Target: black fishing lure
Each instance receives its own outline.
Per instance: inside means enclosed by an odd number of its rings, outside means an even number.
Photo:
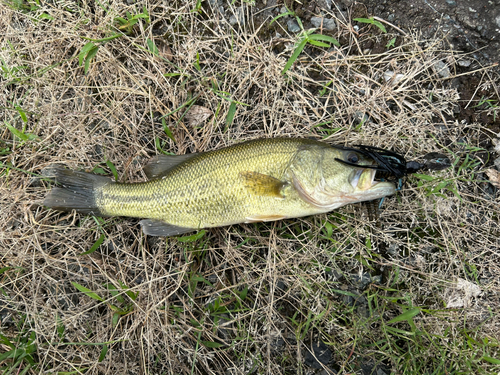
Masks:
[[[373,146],[357,145],[351,148],[345,147],[344,150],[353,151],[361,154],[367,158],[375,161],[378,165],[368,166],[363,166],[363,168],[377,169],[377,179],[394,180],[399,180],[411,173],[415,173],[422,168],[424,165],[414,161],[408,162],[406,160],[402,155],[394,152]],[[338,161],[348,165],[357,166],[357,164],[342,160],[336,159]]]
[[[351,148],[347,147],[343,147],[345,150],[359,153],[367,158],[375,161],[378,165],[368,166],[363,166],[363,168],[368,168],[377,170],[376,178],[381,180],[396,181],[401,182],[402,178],[410,174],[415,173],[424,168],[431,170],[442,170],[451,166],[451,162],[449,158],[442,154],[433,152],[426,155],[422,158],[425,160],[423,164],[416,161],[411,161],[407,162],[403,156],[395,152],[372,146],[356,145]],[[335,160],[351,166],[358,166],[356,163],[338,159]]]

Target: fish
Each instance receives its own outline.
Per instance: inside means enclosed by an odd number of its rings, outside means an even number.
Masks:
[[[52,165],[42,170],[42,175],[54,180],[56,184],[44,199],[45,206],[58,211],[75,211],[79,213],[109,217],[118,216],[139,218],[144,234],[152,236],[174,236],[205,228],[211,228],[243,223],[261,222],[308,216],[328,212],[349,204],[378,199],[395,194],[396,188],[393,181],[376,179],[376,174],[381,172],[398,177],[405,172],[405,160],[397,154],[381,149],[373,148],[333,146],[327,143],[305,138],[263,138],[244,142],[212,151],[181,155],[157,155],[143,168],[148,180],[144,182],[130,183],[116,182],[105,176],[68,169],[60,165]]]

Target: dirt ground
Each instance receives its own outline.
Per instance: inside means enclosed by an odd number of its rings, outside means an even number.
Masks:
[[[378,16],[393,23],[404,30],[414,29],[420,31],[423,38],[428,39],[438,35],[443,35],[448,43],[450,49],[470,54],[481,65],[486,66],[500,63],[500,0],[475,0],[467,1],[443,0],[389,1],[383,1],[347,1],[343,2],[346,7],[351,7],[354,17]],[[477,81],[459,80],[454,82],[463,100],[467,101],[471,99],[472,93],[477,85]],[[460,65],[459,72],[474,70],[478,65],[466,60]],[[457,118],[472,121],[476,120],[470,111],[462,110]],[[500,132],[499,122],[483,117],[481,121],[491,125],[491,129]],[[488,95],[496,95],[487,89],[483,94]],[[498,64],[495,71],[500,71]]]
[[[0,4],[0,109],[0,372],[8,374],[378,374],[491,374],[500,372],[500,116],[499,73],[500,1],[420,0],[411,1],[255,0],[41,1],[10,0]],[[349,205],[328,214],[266,223],[251,223],[201,231],[192,236],[166,238],[145,236],[136,218],[103,218],[49,210],[42,201],[54,184],[40,177],[41,170],[52,164],[109,176],[125,184],[146,180],[143,167],[153,155],[203,152],[261,137],[309,137],[340,145],[363,144],[390,149],[430,166],[407,178],[398,193],[380,206]],[[447,169],[439,169],[439,159],[448,159]]]
[[[441,0],[430,1],[424,0],[415,1],[368,1],[344,2],[348,6],[352,6],[356,9],[361,5],[367,8],[360,7],[359,11],[374,15],[390,21],[405,30],[412,29],[421,30],[423,38],[431,38],[437,33],[444,33],[450,44],[450,48],[472,54],[476,58],[484,64],[500,63],[500,2],[488,0],[473,0],[469,1]]]
[[[423,0],[409,1],[387,0],[379,1],[324,0],[298,1],[285,1],[289,9],[293,10],[306,21],[319,14],[330,12],[343,19],[378,17],[397,27],[404,32],[411,30],[419,32],[422,39],[443,38],[445,49],[460,51],[471,56],[461,61],[455,68],[457,74],[473,71],[481,66],[490,66],[500,63],[500,0],[478,0],[466,1],[444,0],[431,1]],[[459,91],[463,103],[474,102],[474,94],[479,83],[474,76],[465,79],[457,78],[451,81],[451,85]],[[276,0],[256,1],[256,6],[263,11],[257,18],[257,24],[268,22],[266,17],[274,16],[284,10]],[[459,108],[456,119],[472,122],[480,120],[498,133],[500,129],[499,120],[484,116],[480,119],[469,109]],[[365,48],[368,53],[382,53],[389,38],[381,38],[379,45],[370,42]],[[490,87],[479,92],[482,96],[493,97],[498,94],[496,87]],[[306,22],[306,28],[315,26]],[[498,64],[493,70],[500,71]],[[388,30],[397,31],[389,26]]]

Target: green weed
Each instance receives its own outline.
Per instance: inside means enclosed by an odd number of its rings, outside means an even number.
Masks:
[[[15,66],[9,67],[3,58],[0,57],[2,77],[7,83],[13,82],[16,83],[21,83],[26,77],[26,70],[28,70],[28,65]]]
[[[134,311],[134,302],[138,296],[138,292],[133,292],[122,282],[118,280],[119,287],[117,287],[111,283],[102,284],[105,287],[115,300],[113,303],[109,303],[106,299],[97,293],[75,282],[70,282],[74,287],[89,297],[100,302],[107,303],[108,307],[113,311],[112,320],[112,326],[115,327],[118,323],[121,316],[126,315]],[[125,298],[126,295],[129,298]]]
[[[450,192],[461,201],[463,200],[459,191],[458,182],[472,182],[476,181],[476,175],[480,166],[487,163],[472,155],[475,153],[480,152],[488,155],[488,151],[483,148],[471,146],[461,143],[456,144],[463,147],[464,151],[457,153],[445,148],[449,153],[453,155],[453,160],[451,166],[455,171],[454,176],[448,177],[421,174],[417,173],[413,174],[413,177],[418,178],[417,187],[422,188],[426,191],[426,196],[438,196],[446,199],[446,192]],[[460,156],[465,154],[465,157]]]
[[[302,32],[297,43],[293,53],[285,65],[282,74],[286,73],[297,59],[307,44],[310,44],[317,47],[324,47],[329,48],[332,44],[340,47],[340,45],[336,39],[332,37],[326,35],[318,34],[313,34],[316,29],[304,30],[299,18],[297,16],[296,18],[302,28]]]
[[[26,125],[27,119],[24,123],[22,130],[19,130],[8,122],[4,120],[4,123],[7,128],[12,134],[14,138],[20,141],[20,146],[24,145],[25,144],[30,141],[34,141],[38,139],[38,137],[34,134],[26,133]]]
[[[372,17],[368,18],[356,18],[353,20],[362,23],[369,24],[373,25],[377,27],[384,33],[386,33],[387,32],[385,26],[380,22],[376,20]]]
[[[143,18],[148,25],[150,21],[149,15],[145,6],[144,5],[142,13],[136,14],[134,15],[127,11],[125,18],[121,17],[115,17],[114,21],[115,23],[111,30],[118,30],[116,31],[112,31],[112,34],[106,37],[97,39],[82,37],[81,38],[89,41],[81,50],[78,56],[80,66],[84,65],[84,73],[87,74],[92,60],[96,56],[101,45],[120,37],[132,34],[134,26]],[[148,38],[148,47],[153,48],[152,52],[158,51],[152,42]]]
[[[500,106],[498,105],[498,101],[493,99],[486,98],[482,96],[478,103],[472,108],[477,108],[483,106],[485,107],[493,113],[493,120],[495,123]]]
[[[392,38],[386,45],[387,50],[388,49],[395,46],[396,37]]]
[[[282,72],[282,75],[286,73],[297,59],[307,44],[310,44],[317,47],[324,47],[329,48],[332,44],[336,46],[340,47],[340,45],[336,39],[332,37],[326,35],[318,34],[313,34],[316,29],[305,30],[301,21],[299,17],[285,5],[287,11],[275,17],[271,20],[270,25],[277,20],[282,17],[290,16],[295,17],[299,26],[302,30],[299,36],[299,40],[296,45],[293,53],[287,62]]]
[[[131,14],[130,12],[126,12],[126,17],[115,17],[115,27],[126,35],[132,35],[134,25],[136,25],[139,20],[144,19],[147,25],[150,23],[149,15],[146,7],[144,5],[142,13],[136,14]]]
[[[16,337],[12,339],[0,332],[0,342],[4,347],[4,352],[0,354],[0,370],[4,375],[15,374],[25,374],[31,370],[36,370],[37,362],[35,355],[37,350],[36,337],[35,332],[24,327],[25,317],[22,317],[18,325],[20,326],[20,330]]]

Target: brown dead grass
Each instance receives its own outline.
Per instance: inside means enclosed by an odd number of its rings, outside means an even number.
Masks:
[[[143,11],[140,6],[111,1],[109,13],[84,1],[77,12],[48,4],[36,11],[25,13],[0,5],[0,56],[6,68],[23,67],[9,75],[5,70],[0,97],[4,120],[20,129],[24,126],[14,105],[18,105],[29,115],[25,131],[39,138],[23,144],[2,125],[0,139],[12,152],[0,157],[0,161],[15,168],[1,168],[0,267],[11,267],[1,274],[0,309],[3,335],[13,340],[35,332],[37,365],[27,373],[81,371],[87,374],[162,373],[272,373],[305,372],[306,347],[320,339],[332,346],[332,366],[341,372],[359,371],[359,362],[380,362],[397,373],[418,373],[411,363],[441,363],[431,359],[443,355],[445,367],[464,366],[467,355],[487,373],[494,367],[480,356],[499,357],[499,196],[484,182],[485,152],[471,151],[471,147],[483,147],[495,135],[480,125],[450,121],[460,96],[451,83],[459,54],[444,49],[444,40],[421,41],[418,34],[399,36],[400,45],[380,55],[361,52],[363,41],[381,37],[356,33],[347,24],[334,31],[343,47],[326,50],[308,48],[285,77],[281,73],[297,38],[287,35],[263,41],[258,27],[249,22],[242,28],[235,28],[215,9],[211,18],[192,12],[196,2],[146,2],[152,23],[138,22],[132,34],[101,45],[87,75],[78,64],[78,54],[89,39],[107,36],[115,16]],[[211,230],[198,242],[145,238],[136,220],[119,218],[101,220],[46,210],[40,204],[49,186],[32,176],[53,162],[90,170],[110,159],[116,167],[121,181],[143,181],[142,164],[156,153],[155,138],[159,138],[165,151],[182,154],[213,149],[253,138],[279,136],[326,138],[332,144],[366,144],[398,150],[412,160],[434,151],[459,160],[456,168],[428,173],[437,179],[419,186],[417,178],[411,178],[397,198],[387,199],[381,213],[382,230],[368,220],[360,207],[348,207],[335,214],[261,225],[245,225]],[[419,330],[435,335],[401,343],[402,349],[373,345],[399,339],[384,332],[382,325],[410,306],[427,309],[413,319]],[[113,326],[111,305],[120,305],[104,284],[126,285],[139,295],[134,302],[122,291],[122,297],[134,307]],[[179,120],[182,110],[164,118],[176,141],[167,138],[160,119],[197,96],[196,104],[213,114],[201,124],[189,117]],[[364,292],[355,286],[351,275],[373,274],[385,269],[382,283],[375,282]],[[472,297],[456,286],[460,278],[478,285],[483,294]],[[230,104],[213,89],[239,102],[233,124],[225,125]],[[453,75],[445,80],[435,72],[436,61],[446,61]],[[444,179],[461,194],[461,200],[448,190],[428,194]],[[104,303],[89,297],[71,285],[75,281],[102,296]],[[418,349],[415,362],[397,359],[413,346]],[[481,84],[496,84],[490,71],[481,68]],[[157,58],[147,51],[147,38],[154,40],[161,54]],[[362,295],[365,301],[355,304],[337,290]],[[96,252],[83,256],[103,233],[106,239]],[[457,173],[468,154],[478,164]],[[457,309],[445,309],[452,297],[464,301]],[[383,75],[389,70],[403,78],[385,82]],[[465,332],[474,336],[474,350],[467,349]],[[104,342],[110,349],[102,362],[97,362]],[[209,309],[219,297],[222,306],[217,313]],[[367,309],[367,296],[374,311],[364,316],[360,309]],[[52,16],[52,21],[36,21],[43,12]],[[322,98],[317,92],[331,80]],[[334,225],[331,238],[325,238],[329,225]],[[248,289],[248,295],[238,304],[241,292]],[[486,338],[496,345],[478,345]],[[0,352],[10,350],[3,342]],[[248,15],[256,9],[247,5]],[[197,284],[194,294],[188,290]]]

